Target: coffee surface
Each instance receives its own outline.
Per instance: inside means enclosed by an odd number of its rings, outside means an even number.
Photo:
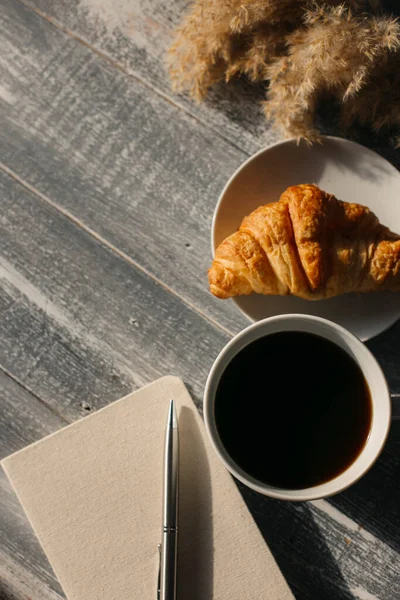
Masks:
[[[243,470],[261,482],[287,489],[298,489],[314,486],[331,480],[354,462],[364,446],[369,434],[372,418],[372,406],[369,389],[359,366],[346,352],[325,338],[302,332],[282,332],[267,336],[249,344],[232,359],[222,376],[217,389],[215,404],[215,415],[218,434],[227,452]]]

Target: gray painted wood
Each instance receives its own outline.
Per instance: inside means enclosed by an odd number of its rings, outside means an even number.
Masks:
[[[1,600],[63,600],[65,596],[56,592],[44,585],[39,580],[34,577],[30,568],[21,567],[17,560],[11,555],[0,548],[0,596]]]
[[[63,594],[44,553],[3,471],[0,472],[0,598],[24,600],[28,597],[46,600],[59,600]],[[40,400],[0,370],[1,409],[0,414],[0,459],[49,434],[68,424],[52,411]]]
[[[56,26],[16,1],[1,0],[0,73],[0,150],[4,173],[0,177],[0,361],[12,377],[0,377],[1,392],[6,401],[0,404],[0,448],[4,455],[166,373],[181,375],[199,404],[207,371],[219,349],[244,322],[230,305],[212,300],[205,291],[205,272],[209,259],[209,231],[211,212],[221,185],[253,146],[253,133],[238,111],[239,130],[234,116],[209,107],[196,109],[185,103],[185,112],[165,99],[161,61],[166,38],[152,34],[154,24],[165,18],[174,24],[181,9],[178,1],[164,6],[144,2],[134,7],[139,19],[128,44],[116,25],[101,36],[101,48],[114,56],[112,62],[85,46],[59,27],[83,34],[93,22],[93,11],[114,10],[110,1],[86,0],[86,14],[82,4],[35,0],[36,6],[58,18]],[[385,452],[370,473],[352,489],[326,502],[295,505],[265,499],[242,488],[242,493],[298,599],[344,599],[351,598],[393,600],[399,597],[399,448],[400,430],[395,422]],[[2,542],[0,598],[56,599],[60,590],[11,490],[3,476],[0,480],[2,531]],[[383,365],[393,391],[399,393],[399,325],[369,344]],[[133,78],[116,69],[124,56],[124,67],[137,75]],[[251,132],[241,138],[240,127]],[[142,24],[154,15],[148,29]]]
[[[142,0],[138,2],[123,0],[117,3],[108,0],[21,0],[56,26],[71,33],[83,43],[87,44],[125,72],[154,89],[197,119],[203,125],[249,154],[281,139],[280,135],[263,116],[260,105],[266,94],[266,84],[253,85],[244,80],[218,85],[210,94],[207,102],[200,104],[172,91],[166,68],[166,53],[174,37],[174,32],[191,6],[189,0],[177,0],[167,3],[162,0]],[[387,148],[387,141],[374,138],[372,131],[355,130],[350,133],[368,146],[373,147],[399,167],[400,161],[399,153]],[[338,126],[336,108],[324,102],[318,116],[318,124],[324,134],[343,135]],[[381,4],[388,13],[399,14],[399,9],[393,7],[394,1],[382,0]]]
[[[166,67],[165,54],[173,39],[174,31],[182,19],[190,3],[185,0],[166,2],[162,0],[144,0],[139,3],[126,0],[116,3],[111,0],[73,0],[69,2],[46,0],[24,0],[27,5],[33,7],[52,21],[55,25],[72,31],[79,37],[136,79],[145,81],[149,87],[157,89],[219,136],[228,139],[238,147],[250,153],[278,139],[277,135],[263,116],[260,105],[265,96],[265,86],[253,85],[240,81],[217,86],[210,95],[208,102],[201,104],[192,101],[182,94],[174,94],[171,89]]]
[[[203,386],[214,357],[230,338],[141,271],[101,244],[55,209],[39,199],[4,173],[0,173],[0,196],[2,200],[2,218],[0,224],[0,299],[4,315],[0,322],[0,354],[3,367],[67,419],[76,419],[90,409],[96,409],[165,374],[176,374],[188,383],[197,402],[201,401]]]
[[[3,9],[0,13],[0,22],[6,33],[0,55],[0,65],[3,96],[2,119],[7,125],[0,131],[0,159],[25,180],[96,232],[204,313],[232,331],[238,331],[248,323],[230,302],[217,301],[208,291],[207,273],[211,260],[210,228],[214,206],[227,178],[247,155],[214,135],[206,134],[196,121],[140,83],[129,78],[70,37],[52,26],[19,3],[2,0]],[[11,65],[8,56],[16,56]]]
[[[33,443],[71,423],[59,415],[31,392],[5,372],[0,369],[1,404],[0,419],[0,459],[23,448],[28,444]]]

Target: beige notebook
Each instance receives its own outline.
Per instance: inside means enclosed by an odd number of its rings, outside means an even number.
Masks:
[[[180,522],[178,584],[179,600],[292,600],[293,596],[229,474],[216,456],[207,439],[203,424],[183,383],[175,377],[165,377],[5,459],[2,464],[35,530],[69,600],[155,600],[158,565],[158,544],[160,540],[163,442],[169,399],[175,398],[178,408],[181,454],[180,477]]]

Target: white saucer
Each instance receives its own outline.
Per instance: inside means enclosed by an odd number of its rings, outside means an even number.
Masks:
[[[262,150],[246,161],[234,174],[225,187],[218,201],[214,214],[212,226],[212,244],[213,256],[217,246],[229,235],[238,229],[243,217],[259,206],[278,200],[282,192],[289,186],[302,183],[315,183],[324,190],[334,194],[341,200],[366,205],[377,215],[381,222],[395,232],[400,234],[400,174],[394,166],[374,152],[358,144],[341,138],[325,137],[322,145],[307,146],[304,142],[299,145],[293,140],[283,142]],[[395,323],[400,317],[400,293],[378,292],[364,295],[349,294],[327,300],[312,302],[289,296],[265,296],[254,294],[233,299],[239,308],[252,322],[271,316],[288,313],[310,314],[326,318],[344,326],[364,341],[376,336]]]

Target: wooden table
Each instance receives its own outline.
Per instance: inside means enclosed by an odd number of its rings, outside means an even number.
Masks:
[[[1,361],[0,442],[3,457],[165,374],[181,375],[200,407],[205,377],[216,355],[231,336],[248,324],[231,303],[216,301],[207,291],[206,273],[210,260],[210,223],[216,199],[229,174],[250,154],[276,139],[257,108],[262,91],[242,84],[216,90],[211,103],[199,105],[171,93],[164,66],[164,55],[187,4],[184,0],[0,0],[1,45],[0,50],[0,195],[0,357]],[[400,422],[394,422],[385,452],[368,475],[350,490],[328,500],[293,505],[268,499],[241,487],[245,499],[297,599],[342,600],[350,598],[392,600],[400,599],[400,446]],[[6,479],[0,474],[0,599],[56,600],[65,597]],[[400,394],[400,324],[368,344],[382,364],[394,395]],[[398,155],[381,145],[378,149],[398,164]]]

